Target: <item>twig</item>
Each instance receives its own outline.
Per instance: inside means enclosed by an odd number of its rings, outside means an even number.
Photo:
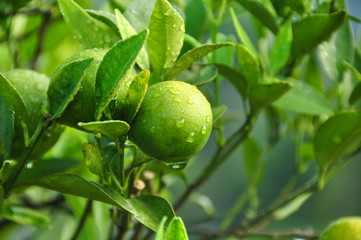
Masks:
[[[88,200],[85,208],[82,215],[75,232],[74,233],[72,238],[70,239],[72,240],[76,240],[79,236],[80,233],[83,228],[87,217],[91,211],[92,207],[92,200]]]

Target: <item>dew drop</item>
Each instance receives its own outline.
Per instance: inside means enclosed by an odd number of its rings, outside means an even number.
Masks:
[[[190,99],[188,99],[187,102],[191,105],[195,104],[194,103],[194,101]]]
[[[184,125],[185,120],[183,119],[180,119],[176,120],[176,125],[178,128],[182,128]]]
[[[62,81],[65,87],[66,85],[66,87],[69,86],[70,82],[70,80],[65,78],[63,78]]]
[[[195,140],[194,139],[195,133],[193,132],[191,132],[188,137],[187,136],[186,142],[191,143]]]
[[[181,167],[177,164],[175,164],[171,166],[173,167],[171,168],[175,169],[179,169]]]
[[[170,91],[173,95],[178,95],[179,93],[176,89],[170,88],[169,92]]]
[[[153,96],[153,98],[158,98],[160,95],[160,93],[154,93]]]
[[[204,124],[201,130],[201,134],[205,135],[207,132],[207,128]]]
[[[181,102],[179,98],[174,98],[174,102],[180,103]]]
[[[89,19],[85,22],[87,22],[87,24],[91,24],[93,22]]]
[[[44,89],[44,85],[40,83],[36,83],[35,82],[34,87],[37,91],[43,91]]]
[[[170,16],[172,12],[172,11],[173,10],[169,9],[163,14],[166,16]]]
[[[176,24],[173,24],[172,27],[175,28],[176,26]]]
[[[209,123],[211,122],[211,117],[209,116],[206,117],[206,122]]]
[[[29,169],[33,168],[33,165],[35,165],[31,162],[30,162],[26,164],[26,168]]]

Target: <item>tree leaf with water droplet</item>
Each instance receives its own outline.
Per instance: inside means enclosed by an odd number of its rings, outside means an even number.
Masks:
[[[23,99],[20,94],[6,78],[1,72],[0,74],[0,93],[5,101],[7,102],[11,110],[15,112],[15,113],[22,121],[26,121],[28,115],[27,113],[27,109]]]
[[[85,58],[87,59],[72,62],[66,65],[61,69],[54,74],[50,82],[48,92],[47,91],[49,101],[50,109],[49,111],[53,119],[60,117],[69,103],[72,101],[75,95],[79,91],[80,83],[86,71],[90,65],[93,60],[92,58]]]
[[[121,37],[118,30],[117,23],[115,15],[106,11],[100,10],[87,9],[86,12],[92,17],[102,22],[112,29],[113,32],[119,37]]]
[[[275,18],[269,10],[265,7],[263,3],[257,0],[237,0],[237,2],[241,5],[247,10],[257,19],[266,27],[270,30],[275,34],[277,34],[279,29],[279,26]]]
[[[153,13],[152,13],[149,25],[149,36],[147,40],[147,44],[149,56],[154,72],[159,80],[163,78],[164,73],[174,62],[177,58],[181,50],[183,43],[185,29],[183,20],[179,13],[175,10],[167,0],[157,0],[154,7]]]
[[[361,143],[361,111],[350,111],[337,114],[331,117],[319,127],[314,139],[314,145],[315,153],[318,162],[321,168],[325,168],[334,162],[339,160],[345,155],[350,153],[360,147]]]
[[[3,164],[3,160],[9,159],[12,145],[12,140],[14,132],[14,116],[8,104],[2,96],[1,94],[0,97],[0,148],[0,170]]]
[[[140,0],[132,0],[128,5],[124,13],[124,15],[129,22],[134,28],[137,32],[139,32],[147,28],[148,28],[149,23],[154,7],[156,0],[146,0],[148,1]]]
[[[175,214],[170,204],[165,199],[151,195],[138,197],[129,199],[125,199],[111,188],[98,183],[88,181],[81,177],[76,175],[59,173],[50,175],[34,181],[28,181],[27,184],[34,185],[64,193],[82,197],[110,204],[114,206],[122,208],[134,215],[134,218],[154,231],[156,231],[162,220],[163,216],[167,216],[168,219],[172,219]],[[165,227],[169,225],[169,220],[165,223]]]
[[[260,80],[261,75],[259,65],[257,60],[255,56],[244,46],[240,44],[236,44],[236,54],[240,67],[240,72],[244,77],[247,81],[249,89],[250,88],[259,82]]]
[[[180,73],[186,69],[190,66],[195,62],[206,56],[210,53],[220,48],[227,46],[235,46],[233,45],[235,44],[226,42],[224,43],[204,44],[190,50],[183,55],[177,60],[169,71],[166,78],[168,80],[170,80],[174,78]]]
[[[119,109],[118,109],[121,113],[121,115],[123,115],[126,122],[131,123],[136,115],[139,109],[146,92],[150,76],[150,72],[147,70],[138,74],[132,82],[129,88],[123,104],[122,103],[120,111]]]
[[[222,117],[223,115],[227,110],[227,106],[225,105],[219,105],[221,106],[213,107],[212,107],[213,123],[215,123],[218,119]]]
[[[216,64],[219,74],[223,76],[228,80],[230,81],[230,82],[238,92],[243,99],[247,99],[248,93],[248,85],[247,81],[243,75],[235,69],[223,64]]]
[[[59,7],[63,16],[65,21],[74,35],[85,48],[107,48],[112,46],[113,42],[118,38],[112,30],[106,25],[100,21],[95,18],[91,17],[87,12],[76,3],[72,0],[58,0]]]
[[[278,81],[279,82],[268,83],[264,83],[255,85],[254,87],[250,89],[249,98],[250,104],[252,111],[254,114],[258,112],[260,110],[273,102],[279,98],[292,88],[291,84],[286,82]]]
[[[147,30],[145,30],[140,33],[124,40],[118,41],[113,47],[108,50],[99,66],[96,76],[95,88],[96,94],[96,108],[95,119],[100,119],[102,113],[107,106],[110,102],[116,95],[119,89],[127,74],[133,66],[135,62],[137,56],[144,44],[147,36]]]
[[[82,123],[83,122],[78,123],[78,126],[90,132],[103,134],[104,135],[114,139],[123,136],[127,134],[130,128],[128,124],[126,122],[118,120],[109,120],[107,121],[98,121],[94,122]]]
[[[272,103],[273,105],[285,110],[302,114],[317,115],[323,115],[321,114],[329,115],[333,113],[333,110],[329,102],[325,96],[320,92],[311,86],[303,82],[297,80],[289,79],[288,78],[288,82],[292,84],[293,88],[276,101]]]
[[[134,29],[128,21],[121,13],[117,8],[115,11],[116,19],[118,30],[120,33],[123,39],[128,38],[134,35],[136,35],[136,31]],[[145,46],[143,46],[139,53],[139,54],[136,60],[137,65],[143,70],[145,70],[149,69],[149,61]]]
[[[292,27],[293,31],[293,38],[291,51],[291,55],[294,59],[309,52],[322,42],[328,39],[331,35],[334,32],[344,23],[346,16],[346,11],[340,11],[330,14],[317,14],[306,17],[294,23]]]
[[[183,81],[196,86],[199,87],[207,84],[213,81],[218,75],[218,70],[216,66],[212,64],[201,68],[197,71],[196,71],[195,75],[188,79],[184,79]]]
[[[292,26],[290,21],[288,21],[283,24],[278,33],[271,49],[269,57],[270,67],[271,73],[273,74],[283,67],[286,64],[289,57],[291,51],[292,39]]]
[[[179,217],[174,217],[170,223],[166,233],[165,240],[188,240],[188,236],[183,222],[181,218]]]

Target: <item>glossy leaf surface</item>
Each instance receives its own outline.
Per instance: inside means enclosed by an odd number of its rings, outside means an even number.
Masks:
[[[128,124],[126,122],[118,120],[110,120],[106,121],[98,121],[94,122],[82,123],[83,122],[78,123],[78,126],[90,132],[95,133],[99,133],[109,137],[113,139],[123,136],[127,134],[130,128]]]
[[[165,240],[188,240],[188,236],[183,222],[181,218],[180,217],[176,217],[174,218],[173,218],[167,230]]]
[[[14,117],[13,113],[10,109],[9,106],[1,94],[0,96],[0,148],[0,169],[2,166],[2,161],[9,158],[10,156],[11,149],[12,145],[12,140],[14,132]]]

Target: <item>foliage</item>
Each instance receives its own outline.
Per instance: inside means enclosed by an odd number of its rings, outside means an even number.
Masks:
[[[23,0],[0,2],[0,239],[20,239],[25,225],[32,226],[29,238],[44,239],[50,234],[61,239],[214,239],[256,237],[318,239],[317,231],[267,229],[269,224],[291,216],[324,187],[341,167],[361,154],[361,49],[350,23],[360,24],[361,20],[350,14],[345,0],[282,0],[106,0]],[[243,171],[247,184],[233,202],[224,214],[215,208],[212,198],[201,193],[199,188],[209,182],[232,154],[243,161]],[[268,206],[263,206],[261,183],[270,181],[265,174],[268,169],[267,161],[277,144],[290,138],[294,149],[293,173],[285,170],[283,175],[292,176]],[[185,204],[195,202],[214,222],[204,221],[196,225],[179,211]],[[235,120],[222,98],[229,95],[234,99],[239,117]],[[202,153],[197,154],[208,138],[212,127],[212,140],[204,147],[213,155],[205,160]],[[203,167],[192,176],[185,170],[199,166]],[[221,91],[228,86],[236,93]],[[202,99],[201,108],[196,108],[198,99]],[[194,140],[196,130],[202,138]],[[219,178],[221,188],[228,188]]]

